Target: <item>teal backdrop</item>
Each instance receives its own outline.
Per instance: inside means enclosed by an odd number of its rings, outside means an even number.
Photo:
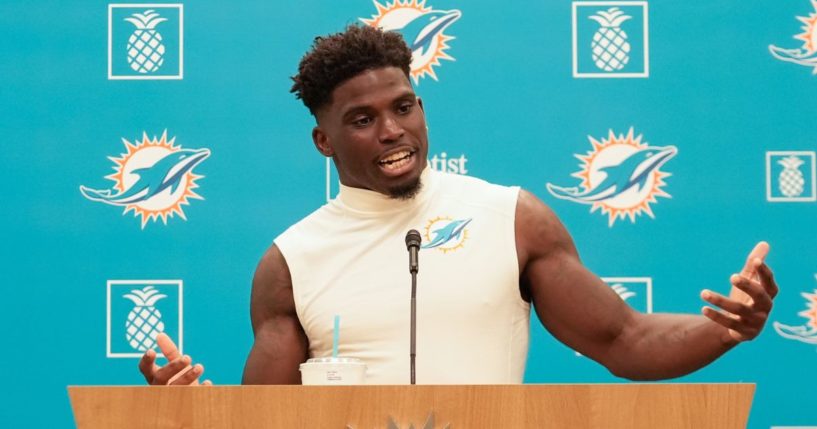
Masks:
[[[817,425],[814,390],[817,379],[817,204],[814,199],[817,101],[817,4],[808,0],[681,2],[462,1],[383,2],[379,10],[371,0],[274,2],[246,0],[148,4],[6,0],[0,4],[0,246],[3,283],[3,396],[0,414],[3,427],[72,427],[67,385],[130,385],[144,382],[136,367],[139,337],[161,328],[183,338],[183,351],[205,364],[207,377],[219,384],[238,384],[252,339],[249,315],[250,284],[257,261],[280,232],[327,201],[327,166],[309,138],[315,121],[289,91],[299,60],[314,38],[379,15],[381,25],[396,28],[443,10],[431,44],[415,51],[415,62],[429,70],[414,81],[427,115],[432,155],[438,168],[528,189],[550,205],[572,234],[584,263],[640,311],[698,313],[701,288],[727,293],[730,274],[739,271],[755,242],[766,239],[772,246],[769,258],[781,290],[767,326],[759,337],[678,382],[757,382],[749,427]],[[604,368],[555,341],[534,317],[526,383],[622,382]],[[649,149],[664,148],[666,159],[650,165],[649,175],[632,190],[596,203],[595,210],[575,195],[598,187],[603,170]],[[166,189],[155,188],[163,162],[182,174]],[[139,180],[155,176],[150,198],[135,193]],[[337,192],[336,176],[330,167],[328,194]]]

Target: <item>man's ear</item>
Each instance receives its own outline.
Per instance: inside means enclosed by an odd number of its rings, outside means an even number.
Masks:
[[[329,137],[321,130],[319,126],[315,126],[312,131],[312,136],[313,142],[319,152],[326,157],[331,157],[335,154],[329,142]]]

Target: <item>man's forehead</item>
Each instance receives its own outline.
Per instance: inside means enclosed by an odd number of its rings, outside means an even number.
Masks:
[[[350,105],[368,104],[387,101],[392,99],[415,94],[408,79],[400,69],[392,67],[377,69],[367,70],[344,82],[333,90],[329,108],[348,109]]]

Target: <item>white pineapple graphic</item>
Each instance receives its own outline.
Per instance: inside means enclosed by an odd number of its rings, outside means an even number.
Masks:
[[[619,27],[623,22],[633,17],[626,15],[616,7],[612,7],[606,11],[600,11],[588,18],[594,20],[600,24],[600,28],[594,33],[591,44],[593,61],[598,68],[608,72],[620,70],[629,62],[629,55],[631,47],[628,41],[628,35]]]
[[[143,14],[135,13],[130,17],[124,19],[137,27],[129,37],[127,47],[128,63],[133,70],[143,74],[155,72],[160,68],[164,61],[165,47],[162,43],[162,35],[154,29],[158,24],[167,20],[153,10],[146,10]]]
[[[126,324],[126,337],[131,347],[139,351],[145,351],[154,347],[156,342],[155,339],[158,334],[164,332],[164,324],[162,321],[162,315],[154,305],[159,300],[168,296],[160,293],[152,286],[147,286],[140,290],[138,289],[131,290],[131,292],[122,296],[134,302],[134,308],[128,313]]]
[[[636,296],[636,293],[629,290],[621,283],[617,283],[610,286],[620,297],[624,301],[632,297]]]
[[[780,192],[787,197],[796,197],[803,194],[805,181],[803,174],[798,168],[805,163],[801,158],[791,155],[776,162],[784,168],[779,175],[779,183],[778,184]]]

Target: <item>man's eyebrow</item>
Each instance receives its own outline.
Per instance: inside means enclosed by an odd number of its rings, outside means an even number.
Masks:
[[[402,94],[394,99],[394,101],[401,101],[407,99],[416,100],[417,98],[416,93],[412,92],[414,91],[407,90]]]
[[[341,116],[342,120],[347,120],[349,116],[365,111],[371,108],[371,104],[359,104],[350,106],[344,110]],[[417,99],[416,93],[410,90],[406,90],[406,91],[393,98],[391,104],[402,101],[409,99],[413,101]]]
[[[349,117],[361,112],[368,110],[371,107],[367,104],[363,104],[359,105],[355,105],[351,106],[344,111],[341,116],[342,120],[346,120],[350,118]]]

